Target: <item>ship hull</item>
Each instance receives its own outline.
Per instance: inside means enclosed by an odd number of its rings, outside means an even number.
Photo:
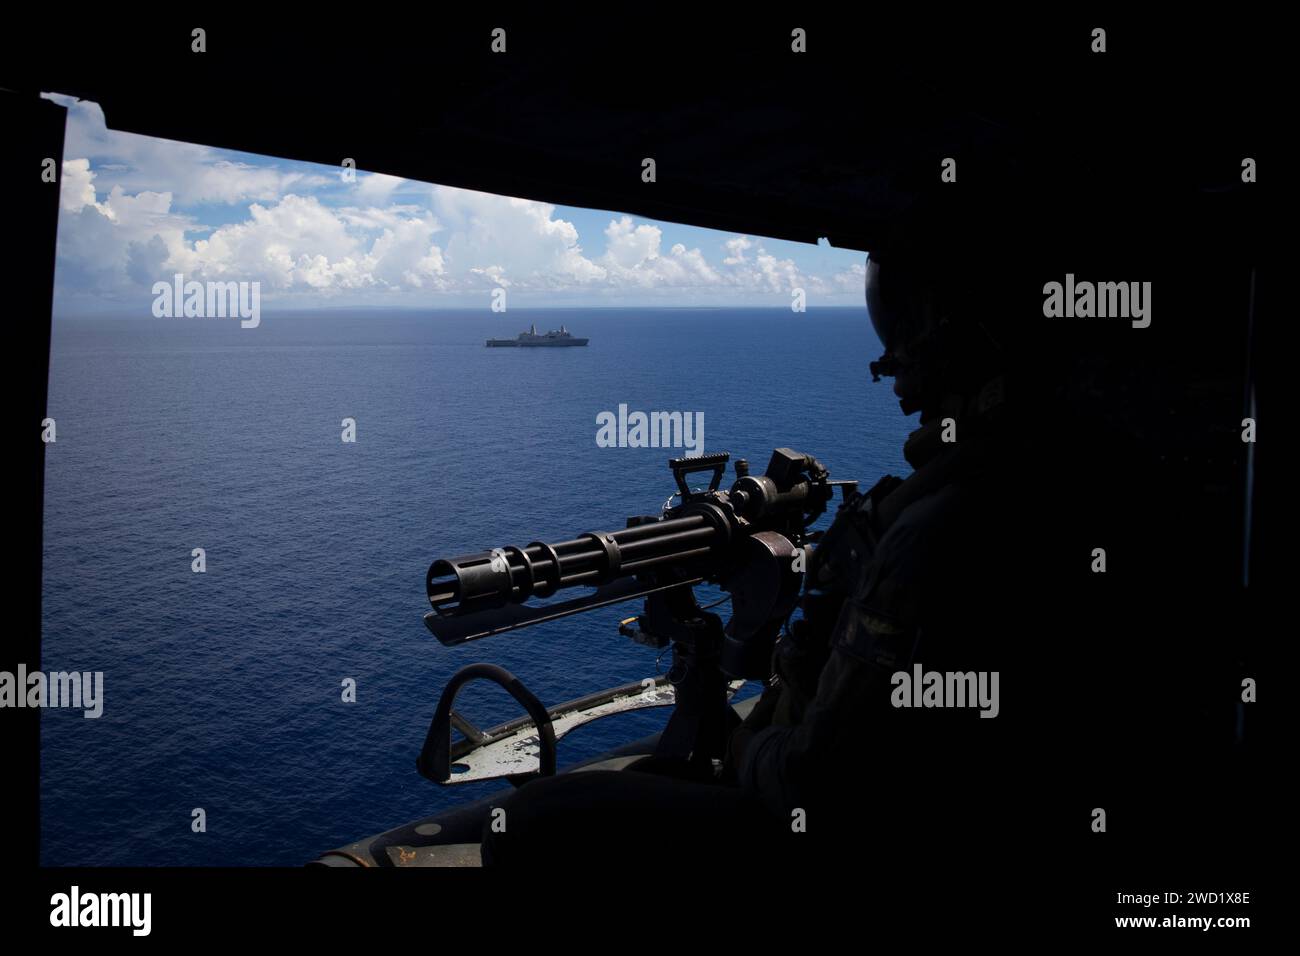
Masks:
[[[548,348],[586,346],[589,340],[585,338],[569,338],[563,340],[528,342],[506,339],[490,339],[486,341],[487,347]]]

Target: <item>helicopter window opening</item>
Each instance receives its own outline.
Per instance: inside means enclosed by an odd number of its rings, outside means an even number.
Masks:
[[[368,780],[346,794],[367,812],[401,821],[408,761],[376,761],[375,741],[414,719],[463,658],[427,642],[421,586],[431,558],[456,541],[507,542],[512,531],[561,542],[587,526],[620,531],[629,515],[651,516],[673,486],[664,446],[706,452],[702,412],[756,449],[807,418],[797,397],[808,340],[825,342],[823,359],[845,355],[844,337],[867,334],[859,253],[402,179],[362,169],[308,163],[112,131],[95,103],[51,95],[68,111],[60,197],[48,396],[59,439],[46,459],[43,642],[52,656],[79,656],[87,601],[148,659],[204,689],[174,713],[216,750],[246,739],[266,740],[264,757],[248,774],[250,799],[311,786],[294,755],[303,739],[266,728],[294,726],[303,707],[329,706],[325,721],[356,721],[335,736],[343,761],[384,768],[377,806]],[[637,607],[622,603],[540,625],[535,637],[493,638],[480,653],[513,670],[548,707],[665,672],[671,660],[621,637],[616,623]],[[87,758],[50,723],[42,755],[51,776],[116,775],[139,755],[130,740],[164,735],[169,727],[149,711],[136,711],[127,733]],[[319,675],[323,697],[272,692],[217,726],[202,715],[246,694],[241,666],[260,659],[275,672]],[[84,863],[83,805],[51,798],[43,818],[43,847],[54,864]],[[456,703],[483,731],[520,718],[509,695],[472,685]],[[116,777],[143,813],[184,798],[171,781],[141,771]],[[621,407],[645,414],[645,439],[599,446],[596,414]],[[533,326],[591,338],[588,348],[486,348],[488,338],[513,340]],[[181,620],[201,620],[212,635],[228,637],[217,658],[194,658],[175,630]],[[125,831],[99,857],[112,865],[139,865],[139,844]],[[733,349],[774,387],[746,388],[740,361],[718,374],[718,349]],[[594,755],[626,741],[586,728],[567,756]],[[645,735],[660,730],[669,710],[658,706],[628,716],[623,725]],[[554,604],[593,595],[596,576],[530,604]],[[836,394],[868,389],[861,368],[842,362]],[[122,667],[119,686],[142,697],[153,670]],[[848,442],[835,462],[855,474],[872,464]],[[354,667],[359,705],[328,696]],[[121,563],[85,579],[86,550]],[[794,288],[806,293],[809,315],[790,308]],[[462,781],[479,766],[469,757],[452,768]],[[144,613],[131,594],[147,594],[160,613]],[[701,604],[724,597],[714,586],[700,587]],[[683,349],[692,336],[708,333],[708,348]],[[907,423],[899,422],[889,446],[901,448]],[[198,547],[207,554],[203,575],[191,563]],[[829,429],[829,418],[812,416],[813,433]]]

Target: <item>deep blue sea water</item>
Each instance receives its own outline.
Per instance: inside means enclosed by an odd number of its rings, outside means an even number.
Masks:
[[[486,659],[510,668],[548,705],[660,672],[669,663],[617,634],[617,621],[637,608],[629,604],[450,649],[440,646],[423,627],[425,570],[434,557],[622,527],[628,514],[656,513],[673,486],[665,460],[682,452],[596,446],[596,415],[618,409],[703,411],[707,452],[727,450],[761,470],[776,445],[816,454],[835,476],[873,481],[882,473],[907,474],[900,447],[909,428],[887,384],[872,385],[865,366],[880,350],[863,310],[628,309],[493,313],[385,311],[265,314],[255,330],[229,320],[55,318],[48,413],[57,420],[57,442],[46,449],[43,669],[104,671],[104,715],[93,721],[70,709],[42,714],[42,862],[46,865],[141,865],[302,864],[331,848],[501,788],[491,783],[443,789],[420,778],[413,765],[444,681],[464,664]],[[660,708],[595,723],[560,741],[561,766],[659,729],[668,715]],[[587,349],[486,349],[485,337],[510,337],[533,321],[591,337]],[[483,727],[516,714],[503,691],[462,694],[463,709]],[[357,419],[357,443],[339,440],[345,416]],[[206,549],[207,573],[191,572],[191,550]],[[191,810],[206,810],[207,833],[191,833]],[[341,702],[341,681],[357,680],[357,703]]]

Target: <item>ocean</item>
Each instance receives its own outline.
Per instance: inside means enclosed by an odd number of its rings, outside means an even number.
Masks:
[[[422,624],[425,572],[434,558],[621,527],[629,515],[657,513],[674,486],[665,462],[683,450],[598,446],[597,415],[619,410],[703,412],[705,450],[747,458],[760,473],[775,446],[813,453],[838,477],[873,483],[882,473],[908,474],[901,446],[914,421],[903,417],[888,383],[871,384],[866,364],[881,351],[863,309],[616,309],[411,312],[382,310],[278,314],[267,309],[257,329],[241,329],[237,320],[55,318],[47,414],[56,420],[57,441],[46,448],[42,669],[104,672],[104,715],[87,720],[78,709],[47,709],[42,715],[41,838],[43,865],[300,865],[329,849],[509,786],[496,782],[441,788],[419,777],[413,766],[444,682],[464,664],[488,660],[510,669],[547,705],[663,672],[669,661],[617,634],[617,622],[639,607],[630,603],[453,648],[441,647]],[[561,767],[662,728],[669,711],[656,709],[598,721],[559,742]],[[510,337],[533,323],[591,338],[586,349],[487,349],[486,337]],[[505,692],[480,684],[460,696],[458,708],[482,727],[517,715]],[[355,419],[356,442],[341,441],[344,418]],[[195,809],[204,810],[207,832],[191,831]],[[355,703],[341,700],[346,679],[356,681]],[[204,549],[206,571],[192,571],[195,548]]]

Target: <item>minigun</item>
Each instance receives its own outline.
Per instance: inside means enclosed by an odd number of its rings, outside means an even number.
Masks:
[[[675,693],[674,710],[656,753],[707,763],[720,756],[736,716],[726,703],[730,678],[765,680],[771,676],[774,645],[799,600],[808,549],[820,534],[810,528],[825,511],[837,485],[847,500],[858,482],[835,480],[815,457],[778,447],[762,475],[751,475],[745,459],[735,460],[735,481],[727,491],[720,487],[730,456],[726,453],[674,459],[669,462],[677,488],[658,515],[631,516],[622,531],[585,533],[555,544],[536,541],[522,548],[510,546],[432,562],[425,580],[431,609],[423,620],[443,645],[455,645],[643,597],[644,614],[621,622],[620,631],[640,643],[662,648],[671,644],[674,658],[667,677]],[[694,585],[715,584],[729,595],[732,614],[726,624],[695,601]],[[592,593],[544,604],[556,592],[575,587],[595,588]],[[711,471],[708,488],[691,489],[688,477]],[[444,777],[422,755],[422,773]]]

